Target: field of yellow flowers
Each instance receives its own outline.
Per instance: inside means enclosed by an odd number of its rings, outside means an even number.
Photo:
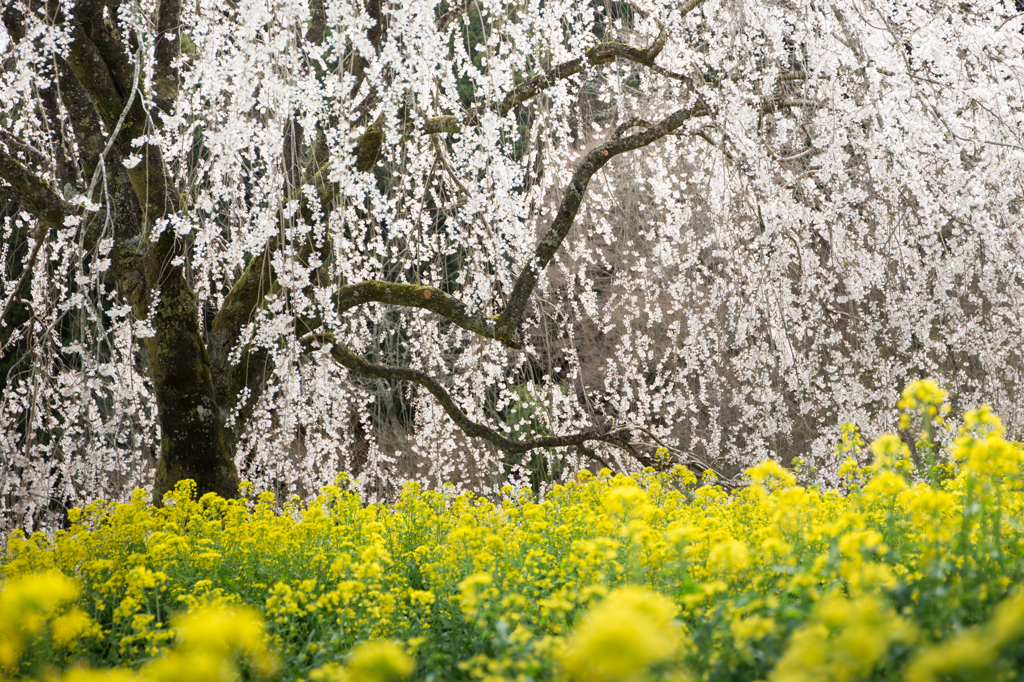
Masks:
[[[904,432],[918,434],[913,455],[897,436],[883,436],[867,448],[853,427],[844,429],[844,489],[826,491],[798,485],[792,473],[769,461],[746,472],[750,484],[731,494],[680,469],[627,476],[604,474],[554,489],[542,502],[510,492],[500,503],[409,486],[394,506],[367,505],[338,485],[326,488],[313,502],[279,504],[267,493],[226,500],[210,495],[195,500],[188,482],[180,484],[161,508],[152,508],[141,491],[128,504],[98,503],[72,513],[72,526],[54,537],[11,535],[0,568],[0,679],[207,681],[236,679],[386,682],[393,680],[576,680],[592,682],[667,680],[859,681],[1020,680],[1024,674],[1024,503],[1022,446],[1003,440],[1000,422],[986,407],[966,414],[958,437],[948,449],[932,444],[945,416],[942,392],[930,381],[911,384],[901,399]],[[857,457],[873,456],[873,465],[858,466]]]

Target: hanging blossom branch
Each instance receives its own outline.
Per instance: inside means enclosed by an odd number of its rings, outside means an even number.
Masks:
[[[49,229],[60,229],[63,225],[65,218],[71,211],[61,198],[52,189],[6,152],[0,149],[0,178],[9,183],[10,187],[0,186],[0,199],[26,202],[41,221],[29,235],[34,242],[24,267],[22,274],[11,290],[0,311],[0,324],[2,324],[13,304],[19,300],[20,294],[32,273]]]
[[[501,102],[475,106],[461,116],[450,115],[428,118],[424,123],[423,131],[428,134],[445,133],[458,133],[465,127],[476,125],[484,113],[492,111],[499,116],[505,116],[517,106],[526,102],[561,81],[583,72],[589,67],[605,64],[620,58],[650,68],[667,43],[668,33],[662,25],[659,34],[648,48],[641,49],[617,42],[605,42],[587,50],[585,55],[558,65],[545,72],[526,81],[509,91]]]
[[[617,155],[647,146],[678,129],[691,119],[711,115],[711,109],[702,101],[693,106],[680,109],[658,123],[638,133],[612,140],[590,151],[577,167],[560,203],[555,219],[537,246],[533,258],[524,269],[515,283],[507,305],[497,319],[499,335],[516,337],[527,303],[535,288],[541,271],[547,267],[571,228],[580,207],[591,177]]]
[[[618,128],[610,141],[591,150],[578,165],[560,203],[555,219],[535,249],[534,254],[517,279],[507,305],[495,318],[470,314],[463,303],[434,287],[378,281],[366,281],[340,288],[334,298],[338,313],[368,303],[378,303],[427,309],[465,329],[515,348],[522,348],[523,343],[519,329],[529,299],[537,284],[540,272],[546,268],[571,228],[580,207],[590,179],[615,156],[645,147],[670,134],[692,119],[709,115],[712,111],[705,103],[699,102],[693,106],[680,109],[653,126],[642,120],[633,120]],[[630,443],[628,428],[597,427],[572,434],[515,441],[490,428],[472,421],[438,382],[422,371],[368,363],[336,340],[330,333],[310,333],[302,338],[308,348],[314,341],[331,345],[331,355],[337,362],[356,374],[373,378],[410,381],[426,388],[460,429],[469,436],[483,438],[508,454],[519,454],[538,448],[575,446],[588,457],[595,458],[594,451],[581,446],[590,441],[600,441],[625,450],[638,459],[642,459]],[[623,137],[628,128],[643,126],[644,131]]]
[[[261,253],[254,256],[226,296],[211,325],[209,352],[218,399],[222,405],[233,406],[238,391],[251,383],[248,372],[232,370],[230,359],[244,328],[268,292],[275,287],[270,259],[277,249],[277,240],[271,239]],[[585,56],[560,65],[515,87],[500,102],[474,107],[461,117],[445,116],[430,118],[424,122],[422,134],[456,133],[478,123],[484,111],[493,111],[502,116],[561,81],[594,66],[621,58],[646,66],[652,65],[665,46],[669,34],[659,22],[659,34],[646,49],[636,48],[622,43],[606,42],[589,49]],[[334,297],[338,312],[370,302],[427,309],[470,331],[499,341],[510,348],[521,349],[523,344],[517,333],[508,333],[508,327],[499,327],[495,318],[469,313],[465,304],[436,288],[374,280],[341,287]],[[326,145],[318,143],[300,182],[293,167],[286,175],[286,196],[298,195],[299,209],[296,218],[311,224],[315,213],[328,214],[338,194],[339,184],[326,181],[331,166]],[[371,123],[357,141],[355,153],[357,172],[369,172],[376,163],[384,138],[378,123]],[[323,39],[323,3],[318,3],[306,34],[306,41],[318,45]],[[438,29],[442,30],[459,16],[476,6],[476,0],[468,0],[438,19]],[[311,184],[317,188],[316,198],[293,191],[301,184]],[[297,123],[293,119],[286,128],[285,144],[295,140]],[[379,98],[372,92],[359,108],[368,111],[379,103]],[[383,40],[386,25],[379,21],[377,42]],[[298,157],[286,149],[285,159]]]

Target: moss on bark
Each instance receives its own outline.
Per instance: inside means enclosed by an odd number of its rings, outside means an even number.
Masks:
[[[158,334],[147,340],[151,374],[154,384],[162,431],[161,453],[153,493],[155,502],[159,503],[166,492],[179,480],[190,479],[196,481],[198,493],[214,492],[224,497],[237,496],[239,477],[225,437],[223,422],[216,403],[208,356],[199,331],[195,295],[188,289],[183,277],[173,277],[171,282],[162,282],[160,301],[152,317]]]

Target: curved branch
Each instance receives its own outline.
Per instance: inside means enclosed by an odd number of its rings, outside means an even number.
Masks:
[[[616,42],[605,42],[587,50],[584,56],[556,65],[544,73],[533,77],[510,90],[500,103],[481,104],[468,110],[461,118],[450,115],[428,118],[424,123],[424,132],[430,134],[460,132],[463,126],[471,126],[477,124],[484,113],[491,110],[503,117],[517,106],[533,98],[556,83],[582,72],[589,66],[597,66],[621,58],[650,68],[664,47],[668,37],[667,31],[659,22],[660,32],[649,47],[642,49]]]
[[[648,128],[652,125],[647,121],[639,117],[633,117],[618,126],[613,133],[611,140],[619,140],[627,131],[635,127],[641,127]]]
[[[498,331],[495,318],[469,313],[466,305],[454,297],[435,287],[375,280],[367,280],[358,283],[340,287],[334,297],[337,315],[357,306],[372,302],[425,309],[437,314],[462,328],[484,337],[497,340],[510,347],[518,349],[523,347],[519,337],[501,335]]]
[[[484,439],[510,455],[520,454],[539,448],[564,447],[579,447],[590,441],[600,441],[633,453],[627,432],[606,428],[595,428],[577,433],[560,436],[545,436],[523,441],[517,441],[506,437],[489,427],[472,421],[442,386],[426,373],[417,370],[369,363],[338,342],[328,333],[306,334],[301,340],[304,345],[310,346],[315,342],[330,344],[332,359],[356,374],[373,378],[413,382],[427,389],[459,428],[468,436]]]
[[[421,118],[423,134],[453,134],[461,132],[464,127],[476,125],[484,114],[490,110],[503,117],[517,106],[528,101],[560,81],[581,73],[589,66],[595,66],[613,61],[620,58],[652,68],[659,72],[665,71],[655,66],[654,62],[665,46],[669,33],[659,21],[659,34],[647,48],[642,49],[616,42],[605,42],[587,50],[584,56],[556,65],[544,73],[533,77],[513,88],[501,101],[482,104],[471,108],[462,115],[444,115]],[[376,163],[383,141],[383,134],[379,120],[368,125],[356,143],[356,169],[362,172],[369,172]],[[379,95],[373,90],[357,108],[360,118],[368,114],[370,109],[380,101]],[[336,183],[331,183],[319,193],[325,214],[328,206],[334,199],[338,188]],[[474,0],[463,5],[468,8],[475,4]],[[327,173],[321,168],[320,177],[326,177]]]
[[[702,101],[696,105],[678,110],[660,122],[632,135],[613,140],[590,151],[578,166],[564,194],[555,218],[545,235],[537,245],[533,257],[523,270],[517,279],[507,305],[497,318],[498,336],[514,338],[530,297],[537,283],[540,274],[548,265],[571,228],[580,207],[590,179],[610,160],[620,154],[646,146],[678,129],[687,121],[693,118],[710,115],[711,111]]]

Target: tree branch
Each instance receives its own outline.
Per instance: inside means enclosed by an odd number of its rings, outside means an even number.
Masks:
[[[126,99],[139,80],[133,75],[135,70],[132,63],[132,49],[126,45],[115,31],[113,19],[118,16],[121,0],[83,0],[75,9],[73,20],[84,28],[107,67],[118,89],[122,100]],[[156,49],[161,49],[157,44]]]
[[[0,130],[0,140],[7,148],[12,153],[20,153],[25,155],[27,159],[36,164],[42,166],[48,165],[49,161],[43,152],[30,145],[23,143],[10,133],[5,130]]]
[[[665,46],[668,36],[666,28],[659,22],[660,33],[647,48],[642,49],[616,42],[606,42],[589,49],[584,56],[557,65],[544,73],[529,79],[509,91],[501,101],[478,105],[460,116],[452,115],[433,116],[422,119],[422,133],[427,134],[452,134],[461,132],[463,127],[476,125],[485,112],[492,111],[503,117],[517,106],[528,101],[556,83],[584,71],[587,67],[607,63],[620,58],[656,69],[654,62]],[[367,173],[376,163],[384,140],[381,123],[376,121],[367,127],[356,143],[356,170]],[[322,209],[327,211],[337,192],[337,185],[332,183],[320,190]],[[380,99],[372,92],[358,108],[364,116]],[[326,177],[326,173],[320,172],[320,177]]]
[[[619,139],[629,130],[635,127],[641,127],[648,128],[652,125],[647,121],[639,117],[633,117],[616,127],[611,138],[613,141]]]
[[[655,64],[650,64],[649,68],[656,73],[665,77],[682,82],[692,86],[692,79],[689,77],[669,70]]]
[[[684,16],[698,7],[703,4],[707,0],[689,0],[683,7],[679,9],[680,16]]]
[[[711,110],[702,102],[694,106],[678,110],[657,124],[649,127],[639,133],[613,140],[590,151],[579,164],[564,194],[555,218],[545,235],[536,247],[534,255],[517,279],[506,307],[497,318],[498,337],[515,338],[528,301],[537,283],[540,274],[548,265],[571,228],[580,207],[590,179],[610,160],[620,154],[646,146],[676,130],[690,119],[711,114]]]
[[[20,197],[32,213],[50,228],[59,229],[64,228],[64,219],[71,212],[59,195],[6,151],[0,149],[0,175]]]
[[[481,315],[469,313],[465,304],[454,297],[434,287],[374,280],[367,280],[355,284],[342,286],[334,296],[337,314],[358,306],[373,302],[385,304],[426,309],[452,322],[462,328],[486,338],[495,339],[512,348],[523,348],[520,338],[499,334],[495,319]]]
[[[641,49],[617,42],[604,42],[588,50],[584,56],[556,65],[544,73],[529,79],[509,91],[500,103],[481,104],[468,110],[461,118],[451,115],[428,118],[424,123],[424,132],[430,134],[460,132],[463,126],[472,126],[479,122],[481,116],[488,111],[493,111],[503,117],[517,106],[531,99],[560,81],[582,72],[589,66],[597,66],[621,58],[650,68],[665,46],[668,35],[663,25],[660,32],[648,48]]]
[[[308,348],[317,342],[331,346],[331,355],[334,360],[354,373],[372,378],[412,382],[422,386],[430,392],[453,421],[468,436],[484,439],[510,455],[520,454],[539,448],[564,447],[579,447],[590,441],[600,441],[631,452],[628,433],[608,428],[596,428],[569,435],[539,437],[524,441],[517,441],[506,437],[489,427],[472,421],[442,386],[426,373],[408,368],[394,367],[369,363],[351,351],[343,344],[337,343],[330,333],[306,334],[301,340]]]
[[[71,121],[73,133],[78,146],[78,154],[82,173],[87,177],[91,177],[97,167],[105,146],[103,127],[100,117],[87,92],[74,72],[66,61],[58,57],[56,63],[58,78],[58,85],[63,103]]]
[[[112,274],[120,281],[133,283],[126,290],[129,300],[143,310],[146,304],[141,282],[144,278],[138,249],[131,245],[130,240],[142,234],[141,213],[138,199],[117,149],[106,150],[107,145],[101,120],[87,92],[68,64],[61,58],[56,61],[61,98],[70,118],[82,172],[89,178],[95,177],[102,159],[109,155],[110,162],[107,166],[105,207],[99,214],[86,214],[80,228],[86,249],[91,249],[110,218],[116,243],[112,255]]]
[[[709,471],[716,477],[720,486],[728,491],[740,487],[735,479],[726,477],[708,463],[682,451],[669,445],[659,438],[650,430],[641,426],[635,426],[631,428],[645,434],[653,440],[657,446],[664,449],[678,458],[680,463],[696,473],[702,475]],[[647,457],[641,457],[641,462],[646,466],[652,466],[658,463]]]
[[[124,108],[124,101],[112,75],[99,51],[82,26],[76,24],[72,34],[72,39],[66,59],[73,72],[88,93],[100,116],[109,129],[113,129]]]
[[[771,113],[792,108],[803,107],[815,107],[819,105],[812,100],[798,98],[794,99],[773,98],[762,101],[760,109],[761,114]]]

